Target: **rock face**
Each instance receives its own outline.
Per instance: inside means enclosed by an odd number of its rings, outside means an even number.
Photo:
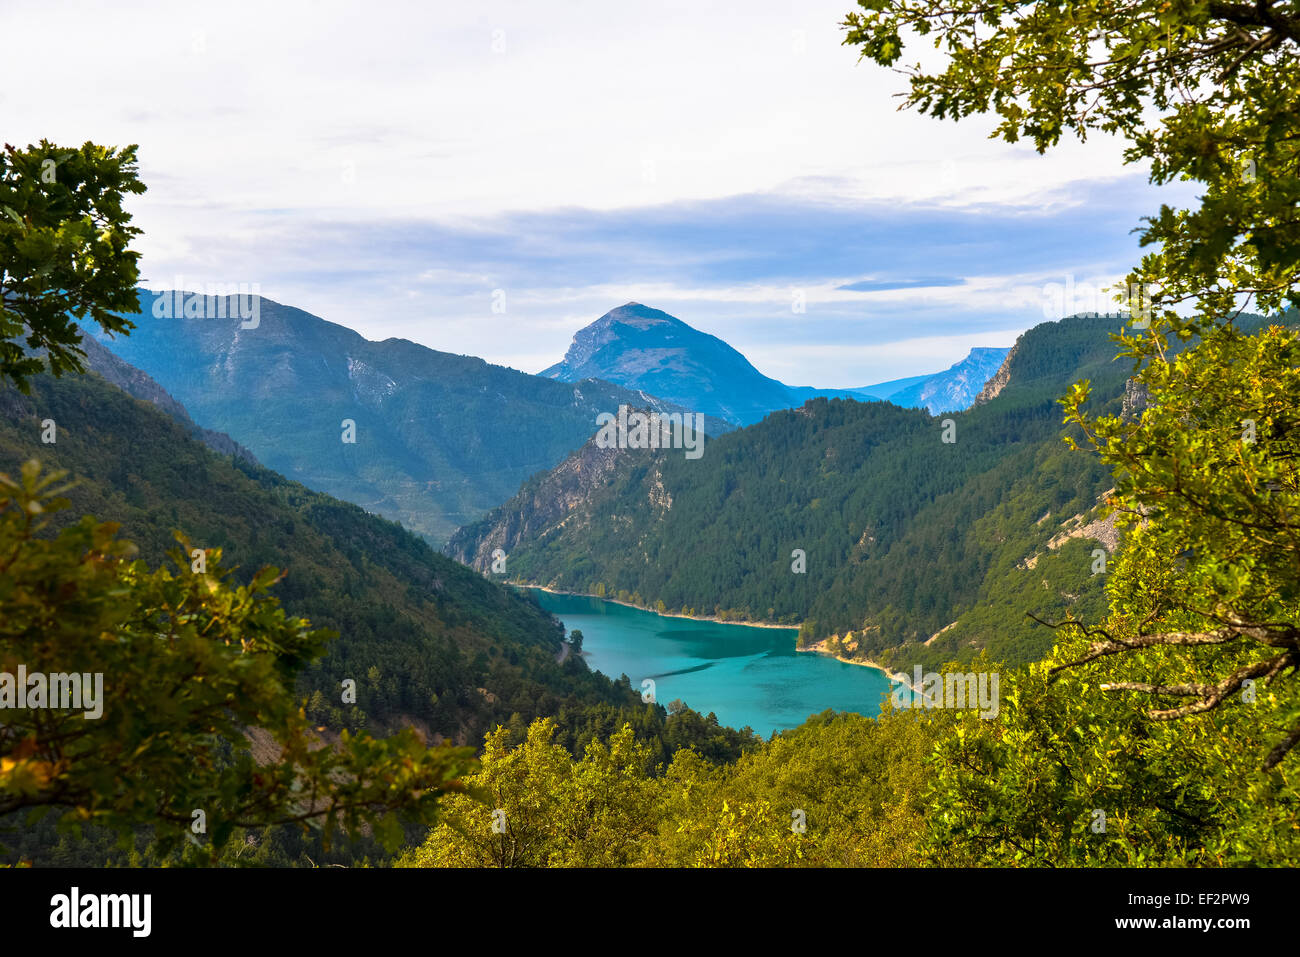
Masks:
[[[1117,513],[1112,512],[1102,517],[1098,517],[1085,523],[1085,515],[1076,515],[1061,524],[1064,530],[1056,535],[1047,543],[1047,547],[1052,550],[1058,549],[1071,539],[1078,538],[1090,539],[1102,545],[1108,553],[1113,553],[1118,546],[1119,534],[1116,524]]]
[[[1125,383],[1125,388],[1121,416],[1126,420],[1133,420],[1140,417],[1141,413],[1145,411],[1150,404],[1150,395],[1147,389],[1135,379],[1130,379]]]
[[[975,398],[972,404],[976,406],[986,403],[999,395],[1010,381],[1010,369],[1016,357],[1020,343],[1017,339],[1017,343],[1010,348],[1005,355],[1001,364],[992,377],[987,380]]]
[[[452,536],[445,549],[449,556],[482,572],[488,572],[493,563],[493,552],[499,549],[508,555],[521,539],[533,541],[562,526],[573,508],[586,501],[614,470],[619,459],[627,451],[616,448],[599,448],[593,439],[551,471],[529,483],[506,505],[493,510],[480,521],[459,530]]]
[[[890,396],[888,401],[904,407],[924,407],[933,414],[966,410],[983,392],[984,388],[1000,371],[1010,352],[1009,348],[973,347],[966,358],[944,371],[928,378],[920,384],[902,390]]]

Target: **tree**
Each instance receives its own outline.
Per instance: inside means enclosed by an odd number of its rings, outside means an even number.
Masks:
[[[575,629],[570,634],[569,638],[574,654],[581,654],[584,637],[581,630]]]
[[[154,826],[163,853],[176,849],[189,836],[210,834],[209,852],[221,851],[233,829],[294,822],[323,824],[327,843],[334,830],[373,825],[379,837],[393,847],[402,837],[397,811],[430,824],[440,795],[462,789],[458,778],[475,764],[469,748],[426,749],[410,730],[382,740],[343,732],[335,747],[323,747],[293,696],[293,680],[333,636],[285,613],[267,591],[283,576],[274,568],[262,569],[247,586],[231,585],[218,550],[177,550],[175,572],[131,560],[134,546],[115,537],[116,526],[87,517],[49,537],[53,516],[68,503],[60,497],[62,474],[43,473],[33,460],[16,480],[0,474],[0,698],[7,708],[0,732],[0,816],[27,809],[62,811],[61,824],[99,824],[128,838],[140,826]],[[248,751],[247,728],[263,729],[274,739],[276,756],[257,763]]]
[[[468,793],[448,798],[441,822],[431,831],[422,845],[399,858],[398,866],[429,867],[451,866],[508,867],[625,866],[635,862],[658,822],[653,809],[659,785],[650,776],[650,747],[636,741],[632,727],[626,724],[610,737],[608,744],[593,740],[577,762],[563,747],[553,742],[557,724],[553,718],[538,719],[529,728],[525,742],[509,750],[510,731],[501,726],[486,736],[481,771],[467,780]]]
[[[1300,19],[1289,2],[986,3],[866,0],[846,19],[847,40],[880,64],[895,65],[907,43],[925,37],[946,55],[939,69],[909,68],[906,104],[941,118],[993,112],[1001,119],[995,133],[1012,142],[1027,136],[1043,152],[1068,132],[1083,138],[1096,129],[1125,137],[1129,163],[1149,163],[1153,182],[1189,179],[1204,185],[1199,208],[1159,210],[1140,231],[1146,254],[1118,296],[1134,322],[1114,339],[1136,373],[1126,415],[1098,415],[1086,410],[1092,384],[1080,381],[1063,400],[1067,421],[1115,475],[1109,503],[1125,536],[1107,574],[1110,617],[1099,627],[1068,618],[1049,660],[1005,679],[997,726],[967,715],[939,742],[930,794],[928,855],[944,864],[1290,864],[1296,860],[1294,753],[1300,702],[1295,680],[1300,569],[1296,568],[1296,333],[1275,325],[1249,336],[1235,324],[1250,303],[1268,314],[1297,304],[1300,182],[1297,178]]]
[[[992,112],[1001,120],[994,134],[1012,142],[1027,136],[1042,153],[1064,135],[1104,131],[1125,138],[1127,163],[1149,163],[1153,183],[1192,179],[1205,187],[1197,209],[1164,207],[1140,229],[1142,245],[1157,247],[1135,267],[1118,299],[1128,307],[1133,328],[1115,337],[1151,399],[1139,420],[1093,416],[1084,410],[1091,386],[1081,381],[1064,400],[1066,416],[1117,474],[1113,505],[1129,532],[1125,563],[1111,581],[1111,621],[1099,629],[1068,621],[1094,641],[1065,667],[1078,667],[1111,655],[1131,659],[1134,675],[1105,682],[1107,690],[1155,696],[1153,717],[1175,720],[1218,708],[1247,683],[1293,677],[1300,660],[1295,524],[1294,336],[1277,328],[1246,337],[1232,323],[1249,303],[1268,313],[1300,303],[1300,174],[1300,17],[1292,4],[1151,0],[1123,3],[1016,2],[991,6],[972,0],[861,0],[864,12],[848,14],[846,41],[883,66],[898,63],[906,43],[927,38],[947,55],[939,70],[910,67],[905,104],[940,118]],[[1290,687],[1274,698],[1281,739],[1262,759],[1274,768],[1300,739],[1300,716]],[[1170,648],[1180,680],[1169,678]]]
[[[381,740],[345,731],[326,748],[294,699],[293,680],[319,656],[331,634],[286,616],[268,590],[284,575],[265,567],[245,586],[232,585],[216,549],[195,555],[186,542],[172,557],[180,574],[129,560],[135,547],[115,538],[116,526],[86,518],[51,537],[51,515],[63,507],[61,473],[48,474],[33,459],[16,479],[0,475],[0,698],[7,711],[0,733],[0,812],[61,810],[60,824],[101,824],[129,842],[138,828],[153,826],[164,854],[201,833],[212,835],[199,854],[212,860],[235,829],[296,822],[323,826],[326,844],[337,827],[354,834],[367,825],[389,847],[402,839],[399,814],[430,824],[441,795],[461,788],[459,777],[474,766],[471,748],[426,749],[409,730]],[[29,393],[29,379],[47,366],[54,375],[82,369],[76,320],[88,317],[110,332],[129,332],[137,301],[138,253],[128,247],[136,234],[122,200],[146,189],[136,176],[136,147],[61,149],[44,140],[23,151],[7,145],[0,159],[0,389],[8,381]],[[274,742],[274,756],[254,761],[245,730],[266,731]],[[76,703],[99,687],[93,711]],[[346,717],[358,729],[367,722],[359,708]],[[42,700],[58,685],[60,701]]]
[[[1147,648],[1126,659],[1106,657],[1079,668],[1053,670],[1085,651],[1089,640],[1068,632],[1050,660],[1032,665],[1027,672],[1003,673],[999,719],[984,721],[974,712],[935,712],[956,723],[939,739],[925,803],[923,859],[943,866],[1290,866],[1300,859],[1300,833],[1295,826],[1297,792],[1295,768],[1261,771],[1258,757],[1276,737],[1277,706],[1261,694],[1258,705],[1233,700],[1214,710],[1173,722],[1154,718],[1125,698],[1097,691],[1133,667],[1158,668],[1168,681],[1184,681],[1207,662],[1191,659],[1176,648]]]
[[[122,206],[127,195],[143,193],[147,187],[137,178],[136,146],[117,149],[87,143],[79,149],[64,149],[44,140],[22,151],[7,144],[0,156],[0,380],[9,379],[26,393],[28,380],[47,366],[55,374],[84,371],[79,329],[73,319],[91,318],[106,332],[128,332],[134,325],[123,315],[137,312],[138,253],[128,246],[140,232]],[[23,349],[23,342],[30,350],[45,350],[46,360]]]
[[[1068,623],[1090,640],[1085,652],[1061,669],[1121,655],[1132,661],[1134,674],[1105,684],[1104,690],[1137,693],[1156,699],[1150,716],[1167,721],[1199,714],[1243,698],[1273,713],[1278,738],[1263,757],[1264,769],[1273,769],[1300,740],[1300,698],[1293,685],[1266,697],[1264,686],[1294,674],[1300,665],[1300,529],[1300,338],[1294,330],[1275,326],[1253,337],[1227,325],[1207,331],[1199,345],[1170,361],[1149,361],[1139,379],[1152,401],[1139,416],[1088,416],[1082,409],[1088,388],[1079,384],[1065,401],[1071,418],[1116,473],[1117,488],[1110,500],[1125,533],[1123,555],[1110,583],[1111,619],[1104,628]],[[1176,649],[1203,667],[1176,680],[1162,658],[1134,654],[1153,648]],[[1132,338],[1128,355],[1147,355],[1148,340]]]

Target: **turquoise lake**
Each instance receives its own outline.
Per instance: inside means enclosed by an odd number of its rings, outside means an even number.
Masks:
[[[542,607],[556,615],[568,629],[582,631],[584,657],[590,667],[616,679],[625,673],[639,692],[643,679],[653,679],[656,701],[665,706],[676,698],[703,714],[714,712],[722,724],[739,728],[747,725],[764,736],[800,725],[812,714],[830,709],[876,716],[891,684],[878,669],[846,664],[831,657],[795,651],[796,629],[764,628],[669,617],[592,597],[556,594],[532,589]]]

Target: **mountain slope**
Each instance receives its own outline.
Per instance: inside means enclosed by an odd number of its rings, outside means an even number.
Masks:
[[[256,465],[257,461],[250,451],[237,443],[226,434],[205,428],[194,422],[186,409],[149,376],[120,359],[90,336],[83,336],[81,346],[86,355],[86,367],[134,397],[153,404],[183,426],[190,434],[221,455],[233,455]]]
[[[305,674],[299,692],[311,698],[309,713],[323,724],[384,728],[411,722],[433,736],[476,744],[484,731],[514,714],[541,716],[601,703],[641,707],[635,695],[588,671],[578,658],[556,664],[563,629],[534,603],[435,552],[423,540],[395,524],[290,481],[246,459],[217,455],[192,436],[192,428],[150,403],[134,399],[94,373],[60,378],[36,377],[31,397],[0,385],[0,472],[11,474],[29,457],[72,472],[78,483],[68,494],[73,507],[61,514],[66,522],[86,513],[122,523],[122,534],[139,545],[141,557],[155,567],[176,544],[172,531],[180,528],[197,546],[222,548],[224,561],[242,581],[267,564],[288,572],[273,591],[287,609],[339,634],[323,659]],[[357,706],[339,708],[339,687],[344,677],[357,680]],[[136,369],[130,376],[163,406],[174,401]],[[56,442],[46,445],[40,438],[44,419],[56,421]]]
[[[486,541],[508,549],[511,574],[527,581],[702,614],[803,624],[809,639],[854,633],[843,653],[880,659],[897,648],[897,661],[966,656],[986,645],[1008,660],[1028,660],[1050,647],[1052,633],[1024,619],[1027,610],[1052,618],[1072,608],[1082,614],[1100,608],[1102,579],[1091,575],[1093,541],[1078,532],[1108,486],[1110,476],[1093,458],[1063,447],[1058,397],[1077,376],[1093,378],[1095,401],[1119,406],[1126,375],[1107,336],[1116,320],[1076,318],[1038,326],[1021,336],[1008,383],[998,397],[975,409],[953,414],[956,442],[944,443],[942,425],[924,412],[884,403],[819,399],[714,440],[697,462],[635,450],[618,451],[612,467],[586,468],[584,451],[451,540],[449,554],[480,566]],[[804,550],[806,571],[792,571],[794,549]],[[979,620],[978,610],[995,606],[1002,612]],[[970,622],[937,634],[967,614]],[[586,484],[573,479],[585,471],[593,476]]]
[[[612,310],[577,333],[563,360],[539,374],[568,383],[594,377],[647,393],[738,424],[754,423],[772,410],[796,404],[785,385],[760,373],[745,357],[722,340],[695,329],[667,313],[633,302]]]
[[[102,341],[115,355],[152,376],[203,424],[226,433],[250,449],[261,462],[295,480],[395,520],[439,543],[453,530],[509,496],[527,476],[555,465],[594,433],[599,412],[616,412],[621,403],[673,412],[671,404],[609,383],[590,381],[565,384],[489,364],[480,359],[438,352],[405,340],[368,341],[354,331],[263,298],[256,328],[242,328],[240,318],[154,318],[155,301],[171,294],[140,291],[141,310],[131,336]],[[201,315],[217,315],[216,301],[196,297]],[[347,442],[345,419],[354,424],[353,442]],[[715,431],[728,427],[716,421],[709,423]]]
[[[971,406],[987,382],[997,374],[1010,349],[979,347],[972,349],[966,357],[943,372],[925,378],[919,382],[890,393],[887,397],[890,402],[903,407],[925,408],[935,415],[963,410]]]
[[[597,378],[645,392],[740,425],[754,424],[771,412],[796,407],[813,398],[848,398],[865,401],[886,399],[904,407],[928,408],[934,413],[966,408],[1004,358],[1007,349],[974,348],[965,359],[943,372],[885,382],[856,389],[825,389],[807,386],[789,386],[763,375],[738,351],[716,337],[700,331],[662,311],[632,301],[609,312],[576,333],[564,359],[539,374],[564,381]]]

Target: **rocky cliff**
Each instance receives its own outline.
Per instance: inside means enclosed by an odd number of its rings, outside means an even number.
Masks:
[[[521,540],[535,541],[564,526],[572,509],[588,500],[613,472],[620,457],[627,454],[625,449],[599,448],[593,438],[551,471],[530,481],[509,503],[493,510],[478,522],[460,529],[451,538],[445,550],[451,557],[482,572],[488,572],[493,566],[493,553],[500,548],[507,556]]]
[[[985,383],[972,403],[973,407],[982,405],[996,397],[1003,391],[1010,381],[1010,370],[1016,359],[1021,340],[1017,338],[1017,341],[1007,353],[996,373]]]

